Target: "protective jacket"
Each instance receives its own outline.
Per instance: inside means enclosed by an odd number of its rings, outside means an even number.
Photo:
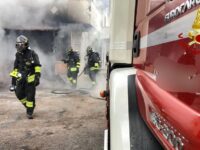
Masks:
[[[32,50],[28,48],[22,52],[17,52],[16,54],[16,58],[14,64],[14,68],[10,75],[12,78],[12,84],[15,85],[19,81],[23,81],[27,83],[35,83],[36,80],[39,80],[40,76],[41,69],[41,65],[39,61],[38,55]]]
[[[80,68],[80,61],[79,54],[78,53],[73,51],[73,52],[68,53],[67,56],[66,61],[65,61],[71,69],[71,67]]]
[[[89,71],[99,70],[100,68],[100,58],[98,53],[96,52],[92,52],[88,54],[88,64],[87,62],[88,68],[91,70]]]

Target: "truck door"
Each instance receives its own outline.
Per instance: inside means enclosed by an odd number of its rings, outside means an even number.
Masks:
[[[143,68],[145,66],[143,65],[147,63],[147,40],[148,34],[149,34],[161,26],[161,25],[164,21],[162,18],[165,7],[165,0],[138,0],[137,3],[137,13],[135,26],[136,30],[135,34],[139,34],[140,37],[138,37],[139,41],[138,41],[140,46],[139,46],[140,48],[138,54],[139,52],[139,57],[137,57],[138,55],[133,59],[133,62],[135,66],[139,66]]]
[[[166,90],[174,91],[179,92],[200,92],[200,86],[197,84],[200,80],[200,68],[200,63],[197,61],[200,56],[198,50],[200,49],[199,42],[192,40],[194,38],[193,33],[200,29],[193,30],[193,25],[195,28],[194,22],[199,18],[197,15],[197,9],[200,3],[197,1],[192,1],[182,0],[178,1],[172,0],[142,0],[138,1],[136,23],[135,22],[136,30],[135,34],[141,34],[137,38],[140,45],[139,48],[139,57],[135,57],[133,60],[134,65],[154,74],[157,79],[158,83]],[[171,83],[172,79],[178,82],[173,82],[173,86]],[[198,41],[200,36],[196,36]],[[198,20],[196,27],[199,28],[198,24]],[[194,80],[186,80],[189,78]],[[183,77],[182,79],[179,77]]]
[[[164,116],[167,121],[169,121],[171,126],[175,127],[174,131],[178,131],[180,135],[176,134],[177,137],[184,136],[189,142],[184,141],[184,137],[180,143],[184,142],[184,149],[195,150],[199,148],[199,142],[197,136],[188,129],[194,129],[191,127],[184,128],[187,121],[190,126],[194,120],[189,123],[181,114],[191,114],[190,118],[195,116],[193,112],[198,112],[197,117],[200,110],[200,60],[200,0],[170,0],[166,1],[158,0],[150,0],[148,4],[142,3],[142,1],[138,1],[137,15],[136,23],[136,32],[140,32],[140,55],[133,59],[133,64],[143,69],[144,77],[151,78],[152,83],[158,87],[148,98],[144,99],[143,106],[147,109],[142,109],[141,113],[148,124],[151,124],[147,121],[151,120],[149,117],[150,112],[147,108],[152,108],[157,112]],[[164,93],[170,96],[166,99],[163,93],[158,99],[156,99],[159,90],[164,91]],[[188,109],[180,109],[180,107],[171,101],[173,99],[178,103],[182,104]],[[168,148],[175,147],[174,143],[166,147]],[[160,138],[165,144],[170,142],[165,141],[163,137]],[[180,112],[175,114],[179,108]],[[163,101],[164,105],[157,105],[162,103]],[[196,118],[195,122],[200,122]],[[150,94],[146,91],[146,95]],[[140,11],[144,14],[139,14]],[[154,99],[158,100],[155,103]],[[147,7],[149,11],[145,10]],[[149,87],[151,86],[147,85],[145,86]],[[151,8],[151,6],[156,6]],[[173,104],[174,110],[172,107]]]

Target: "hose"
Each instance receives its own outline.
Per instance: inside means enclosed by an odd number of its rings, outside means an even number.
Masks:
[[[91,88],[93,87],[89,88],[85,88],[73,89],[60,89],[52,90],[51,93],[56,94],[63,94],[67,95],[70,94],[75,93],[83,95],[88,95],[93,98],[101,100],[105,100],[105,99],[98,97],[93,96],[91,95],[89,90],[93,89]]]
[[[76,93],[80,94],[85,95],[89,94],[89,90],[88,92],[85,88],[85,90],[83,89],[55,89],[57,90],[52,90],[51,93],[56,94],[67,94]]]
[[[51,93],[56,94],[67,94],[65,95],[73,93],[78,93],[84,95],[88,95],[93,98],[97,99],[104,100],[103,98],[95,97],[90,94],[90,90],[94,87],[92,86],[89,88],[85,88],[71,89],[60,89],[52,90]],[[85,66],[84,69],[79,73],[78,78],[84,73],[85,69]],[[65,82],[67,82],[60,76],[62,75],[59,75],[61,79]],[[101,68],[100,70],[102,70]]]

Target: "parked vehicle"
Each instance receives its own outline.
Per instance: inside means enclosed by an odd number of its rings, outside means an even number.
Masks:
[[[107,100],[107,109],[108,129],[105,136],[106,141],[103,149],[116,150],[154,150],[158,149],[177,150],[200,150],[200,0],[123,0],[111,0],[111,34],[109,56],[108,78],[107,89],[104,93]]]

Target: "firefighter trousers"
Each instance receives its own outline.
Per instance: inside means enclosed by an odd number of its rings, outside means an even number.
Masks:
[[[19,82],[18,81],[16,88],[15,93],[20,102],[25,106],[27,110],[27,114],[32,115],[35,107],[35,98],[36,88],[34,84],[35,83]]]
[[[96,75],[98,71],[99,70],[90,70],[89,72],[89,76],[92,81],[92,82],[96,83]]]
[[[78,68],[77,70],[77,68],[73,70],[74,66],[73,68],[69,67],[68,70],[67,74],[68,80],[73,84],[71,85],[76,86],[77,84]]]

